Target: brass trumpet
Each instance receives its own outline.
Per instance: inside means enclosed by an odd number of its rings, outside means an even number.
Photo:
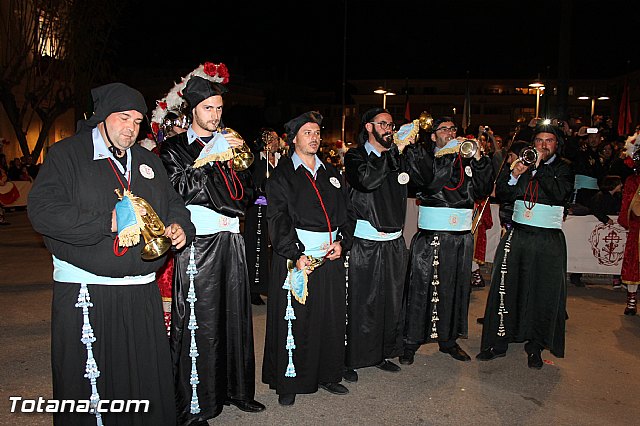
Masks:
[[[538,151],[533,147],[529,147],[522,149],[518,158],[511,164],[510,169],[513,170],[518,162],[520,162],[526,166],[530,166],[535,164],[538,159]]]
[[[460,155],[464,158],[470,158],[475,155],[479,148],[478,141],[470,139],[465,139],[459,146]]]
[[[131,194],[129,197],[136,210],[143,212],[140,216],[144,225],[140,227],[140,232],[145,243],[141,250],[141,256],[143,260],[153,260],[161,256],[168,251],[171,246],[171,241],[168,237],[164,236],[165,226],[155,211],[147,201],[140,197],[135,196]],[[119,199],[124,198],[119,189],[116,189],[115,192]]]
[[[243,141],[242,147],[236,147],[232,148],[233,155],[231,168],[236,171],[244,171],[250,167],[254,160],[254,156],[249,147],[244,140],[240,134],[234,130],[227,127],[220,130],[221,133],[228,133],[237,138]]]

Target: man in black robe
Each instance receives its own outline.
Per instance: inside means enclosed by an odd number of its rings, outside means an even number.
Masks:
[[[574,183],[571,168],[558,154],[558,146],[562,144],[562,133],[554,126],[547,124],[539,124],[534,131],[533,142],[539,156],[535,166],[526,166],[519,161],[512,169],[503,170],[496,183],[496,194],[503,202],[514,202],[513,228],[505,233],[496,251],[491,285],[484,316],[481,351],[476,357],[479,361],[486,361],[505,356],[509,343],[525,342],[529,368],[540,369],[543,365],[541,353],[545,348],[558,357],[564,357],[567,284],[566,280],[567,258],[565,237],[561,229],[565,207],[571,196]]]
[[[350,248],[354,225],[349,216],[350,203],[348,193],[339,173],[332,165],[322,163],[316,154],[320,145],[320,125],[323,117],[317,112],[308,112],[285,123],[289,143],[296,147],[290,158],[283,158],[267,182],[269,232],[274,251],[267,309],[267,319],[262,380],[277,392],[280,405],[294,405],[296,394],[314,393],[320,387],[332,393],[341,395],[348,393],[348,389],[339,383],[344,369],[345,307],[346,270],[341,256]],[[324,261],[322,265],[314,267],[313,259]]]
[[[348,313],[345,380],[352,383],[358,380],[356,368],[374,366],[388,372],[398,372],[401,368],[387,359],[402,355],[402,336],[404,323],[403,297],[408,253],[402,232],[406,210],[408,174],[402,169],[399,149],[393,140],[394,123],[389,112],[381,108],[373,108],[364,113],[361,120],[360,146],[349,150],[345,156],[346,177],[350,187],[350,195],[357,222],[354,233],[354,240],[349,259]]]
[[[231,133],[225,133],[221,120],[223,101],[222,95],[228,91],[224,85],[198,76],[191,76],[182,92],[193,118],[191,125],[187,131],[166,140],[162,145],[160,155],[174,187],[184,200],[196,229],[196,237],[191,246],[175,258],[172,305],[171,346],[174,365],[179,423],[184,425],[203,424],[220,413],[224,405],[231,404],[246,412],[258,412],[264,410],[264,405],[254,400],[255,388],[255,367],[251,305],[244,242],[239,230],[239,217],[243,215],[248,201],[253,195],[249,171],[235,171],[231,166],[235,148],[242,146],[243,141]]]
[[[456,138],[457,127],[450,117],[442,117],[433,121],[432,145],[425,149],[417,144],[406,147],[405,152],[410,178],[419,189],[416,197],[419,202],[418,231],[411,241],[410,264],[407,279],[408,287],[405,329],[405,350],[399,361],[407,365],[413,363],[415,353],[421,344],[438,341],[440,351],[460,361],[470,361],[470,356],[457,344],[457,337],[468,337],[468,309],[470,294],[471,271],[474,239],[470,231],[475,200],[484,199],[491,192],[493,184],[493,169],[490,159],[477,149],[470,159],[461,155],[461,141]]]
[[[268,230],[266,212],[268,203],[265,190],[266,181],[277,165],[280,158],[279,147],[280,139],[277,133],[272,128],[263,128],[255,142],[256,158],[249,169],[256,189],[256,193],[246,212],[244,227],[244,234],[246,255],[251,291],[251,301],[253,305],[265,305],[260,294],[267,295],[268,289],[271,252]]]
[[[163,265],[165,257],[144,261],[140,252],[146,240],[126,248],[119,247],[116,231],[128,212],[126,200],[119,202],[114,189],[143,198],[166,226],[165,233],[177,250],[193,239],[195,231],[183,202],[171,186],[163,166],[157,156],[135,143],[139,128],[147,109],[144,99],[139,92],[121,83],[112,83],[92,90],[94,113],[88,120],[79,122],[77,134],[57,143],[50,149],[29,195],[28,214],[34,229],[42,234],[46,245],[53,256],[52,346],[51,351],[53,398],[59,400],[91,400],[92,413],[68,412],[54,414],[54,425],[94,425],[102,420],[106,424],[135,424],[174,425],[176,417],[170,354],[163,322],[162,304],[154,273]],[[115,400],[150,400],[149,413],[101,413],[94,408],[107,408],[100,401]],[[146,207],[135,212],[156,222]],[[133,222],[125,221],[134,230]]]

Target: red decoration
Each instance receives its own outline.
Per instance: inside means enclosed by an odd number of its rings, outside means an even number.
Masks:
[[[167,102],[161,102],[163,101],[159,102],[158,101],[158,105],[161,109],[166,110],[167,108]]]
[[[627,167],[632,168],[634,167],[634,163],[632,157],[627,157],[626,159],[625,157],[624,163]]]
[[[223,78],[222,84],[227,84],[229,81],[229,73],[227,68],[225,64],[224,63],[220,63],[217,68],[217,72],[219,77]]]
[[[215,64],[210,62],[205,62],[203,68],[204,73],[212,77],[216,75],[218,71],[218,65]]]
[[[343,146],[343,142],[341,140],[337,140],[335,143],[335,147],[338,149],[341,149]]]
[[[152,131],[155,133],[153,134],[158,134],[159,130],[159,124],[155,122],[153,122],[151,123]]]

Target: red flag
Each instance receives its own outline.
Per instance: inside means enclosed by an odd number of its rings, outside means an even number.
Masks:
[[[405,108],[404,117],[407,123],[411,122],[410,105],[409,98],[407,94],[406,99],[406,103]]]
[[[631,129],[632,122],[630,106],[629,93],[629,87],[628,82],[625,78],[625,81],[621,99],[620,109],[619,110],[618,127],[617,131],[619,135],[623,136],[629,134]]]

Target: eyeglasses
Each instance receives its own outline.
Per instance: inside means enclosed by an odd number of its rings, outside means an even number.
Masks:
[[[396,124],[392,122],[388,122],[382,121],[380,122],[370,122],[370,123],[379,125],[381,129],[386,130],[395,130],[396,126]]]
[[[438,131],[451,132],[453,133],[457,132],[458,128],[455,126],[451,126],[453,127],[442,127],[435,130],[436,132]]]

